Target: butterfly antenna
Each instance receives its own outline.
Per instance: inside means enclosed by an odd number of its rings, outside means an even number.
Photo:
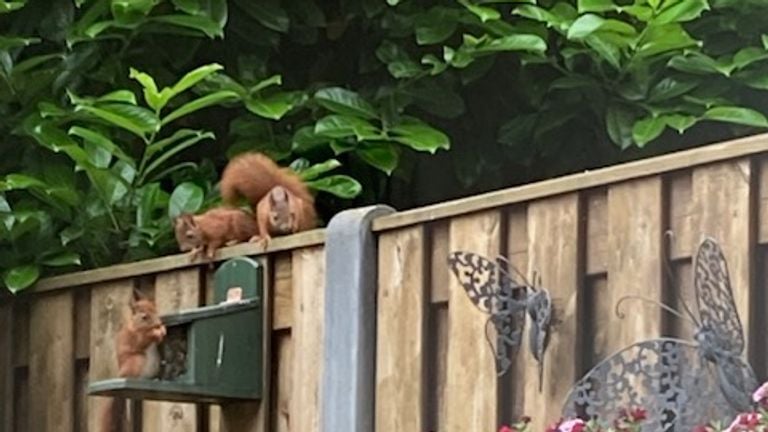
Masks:
[[[694,326],[698,327],[699,325],[695,315],[690,308],[687,302],[681,297],[679,287],[674,286],[675,277],[670,263],[672,261],[667,252],[670,249],[672,240],[674,236],[674,232],[671,230],[666,230],[663,235],[667,241],[667,247],[663,251],[664,257],[662,261],[662,265],[667,275],[668,280],[675,297],[682,306],[686,314],[688,315]]]
[[[615,315],[621,319],[625,318],[625,314],[619,310],[622,302],[632,299],[639,300],[650,303],[656,305],[670,313],[678,317],[683,320],[696,325],[696,324],[691,318],[686,316],[682,314],[678,311],[673,308],[658,301],[650,299],[637,295],[626,295],[621,298],[618,301],[615,308]]]

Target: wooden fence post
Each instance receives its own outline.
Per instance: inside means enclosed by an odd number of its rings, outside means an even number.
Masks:
[[[376,239],[370,228],[374,218],[395,212],[391,207],[379,205],[350,210],[339,213],[331,219],[326,232],[325,312],[324,323],[325,330],[320,432],[374,432],[376,318],[377,250]]]

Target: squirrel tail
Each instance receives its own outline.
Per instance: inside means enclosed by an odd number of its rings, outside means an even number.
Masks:
[[[247,152],[234,157],[227,165],[222,173],[220,185],[221,196],[226,203],[233,204],[237,202],[240,196],[245,197],[253,208],[273,187],[281,185],[293,194],[305,201],[313,203],[314,199],[307,186],[299,176],[291,168],[282,168],[266,155],[256,152]]]
[[[114,397],[115,398],[110,398],[104,403],[100,424],[99,432],[121,432],[124,430],[125,408],[125,399]]]

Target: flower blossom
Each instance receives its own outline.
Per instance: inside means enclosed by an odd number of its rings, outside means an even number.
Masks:
[[[761,405],[762,406],[766,406],[768,403],[768,382],[764,382],[758,389],[753,392],[752,397],[753,401]]]
[[[560,432],[583,432],[586,428],[586,424],[583,420],[576,418],[563,422],[558,426],[557,431]]]
[[[754,430],[753,427],[760,425],[761,419],[761,414],[754,412],[750,412],[748,413],[742,413],[738,415],[728,427],[725,432],[730,432],[747,431]]]

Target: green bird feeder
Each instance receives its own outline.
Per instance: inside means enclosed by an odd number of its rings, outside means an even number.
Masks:
[[[262,268],[257,261],[245,257],[228,260],[215,273],[214,305],[176,312],[161,317],[167,329],[167,336],[159,347],[161,358],[161,370],[158,378],[152,379],[117,378],[94,382],[89,385],[88,395],[115,396],[133,399],[146,399],[185,402],[200,402],[221,403],[229,401],[257,400],[263,396],[265,358],[264,339],[265,335],[263,273]]]

